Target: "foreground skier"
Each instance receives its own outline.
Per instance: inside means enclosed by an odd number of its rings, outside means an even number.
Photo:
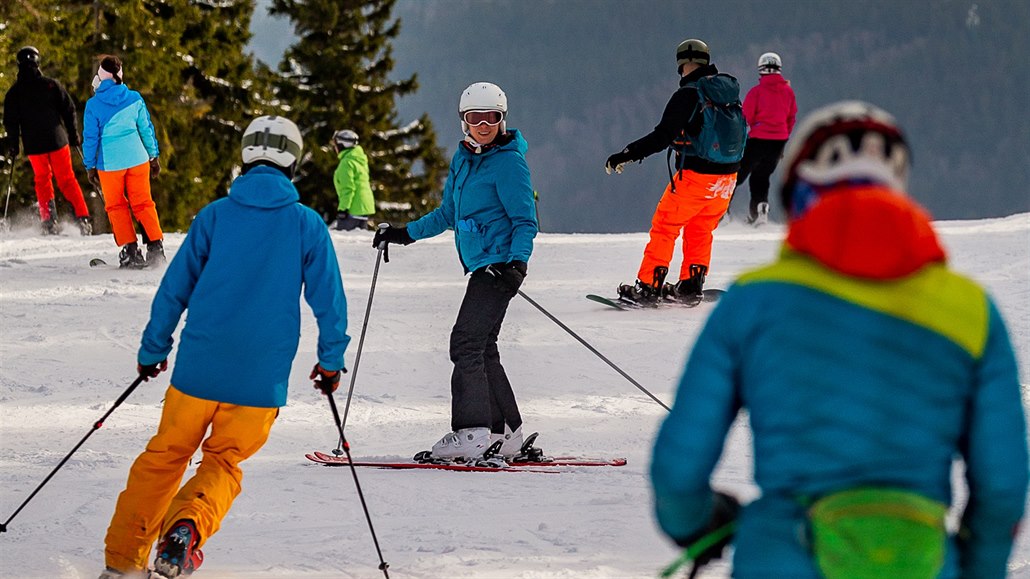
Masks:
[[[495,441],[502,441],[501,454],[512,458],[523,445],[522,421],[511,385],[500,362],[497,339],[508,306],[523,281],[538,228],[530,175],[525,156],[527,144],[517,129],[506,130],[507,98],[501,89],[492,83],[474,83],[463,92],[458,106],[465,137],[453,156],[440,207],[404,227],[377,230],[372,247],[379,247],[381,242],[407,244],[453,229],[462,267],[472,274],[450,338],[450,355],[453,362],[451,431],[432,447],[433,458],[478,460]]]
[[[742,276],[722,298],[695,343],[673,407],[656,440],[651,471],[658,520],[664,532],[683,547],[693,546],[696,565],[718,556],[730,539],[717,533],[732,529],[739,507],[735,498],[710,490],[710,478],[738,409],[748,409],[760,498],[741,509],[734,544],[734,578],[1003,578],[1015,531],[1024,510],[1028,479],[1027,433],[1015,357],[1002,319],[993,301],[980,286],[950,269],[927,214],[904,194],[910,161],[908,148],[892,117],[874,106],[852,100],[815,111],[800,126],[786,153],[782,195],[790,226],[779,261]],[[952,462],[962,458],[969,495],[956,536],[947,535],[944,518],[952,500]],[[706,536],[715,546],[702,549]]]
[[[302,291],[318,322],[318,361],[311,377],[336,389],[347,349],[346,305],[337,258],[320,215],[298,203],[298,193],[290,181],[302,152],[302,135],[294,123],[281,117],[258,117],[248,126],[243,137],[244,173],[233,182],[229,196],[212,203],[198,213],[183,244],[171,262],[155,296],[138,357],[140,375],[155,377],[166,368],[174,331],[185,308],[189,313],[157,432],[131,468],[126,488],[120,495],[106,538],[106,569],[100,579],[144,575],[152,543],[161,535],[154,567],[161,576],[170,578],[191,573],[202,560],[200,546],[215,533],[241,488],[242,472],[238,464],[262,448],[280,408],[285,404],[290,371],[300,335],[300,295]],[[202,442],[203,457],[193,477],[180,490],[179,485],[190,459]]]

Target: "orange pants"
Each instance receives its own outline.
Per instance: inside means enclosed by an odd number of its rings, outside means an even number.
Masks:
[[[241,489],[242,472],[238,464],[258,451],[265,443],[278,412],[278,408],[261,408],[228,404],[191,397],[170,386],[167,391],[158,431],[131,467],[126,488],[118,497],[116,508],[105,541],[105,564],[126,574],[146,569],[151,545],[179,519],[191,519],[196,527],[202,544],[220,528],[220,524]],[[179,490],[179,486],[190,459],[203,440],[203,457],[193,477]],[[210,435],[203,439],[210,426]]]
[[[89,217],[89,212],[82,191],[73,172],[70,151],[70,147],[66,145],[58,150],[47,153],[28,156],[34,175],[34,182],[41,220],[46,221],[51,218],[49,204],[55,197],[53,182],[55,177],[59,188],[64,197],[72,204],[76,218]]]
[[[688,170],[676,172],[673,182],[666,188],[653,217],[649,241],[645,248],[637,279],[650,285],[653,279],[655,268],[660,266],[668,268],[673,255],[676,241],[682,230],[683,238],[683,258],[679,280],[690,277],[689,267],[692,263],[709,267],[713,237],[712,233],[727,209],[735,186],[736,174],[718,175],[699,174]]]
[[[150,164],[146,162],[127,169],[112,171],[98,171],[106,209],[117,246],[122,246],[137,240],[136,233],[132,220],[132,215],[139,221],[150,241],[156,241],[164,238],[160,225],[156,208],[151,196],[150,183]]]

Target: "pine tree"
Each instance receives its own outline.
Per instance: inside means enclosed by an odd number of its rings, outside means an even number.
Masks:
[[[377,220],[405,220],[420,216],[437,204],[446,165],[442,151],[435,143],[435,133],[427,115],[402,125],[395,110],[395,99],[414,92],[418,86],[415,76],[397,81],[387,78],[394,65],[390,40],[399,34],[400,22],[390,17],[395,0],[272,0],[271,13],[289,17],[300,40],[287,50],[280,64],[277,97],[284,105],[283,114],[294,120],[305,134],[305,155],[299,167],[296,183],[303,202],[329,217],[336,214],[337,198],[331,181],[338,159],[329,142],[334,131],[348,128],[356,131],[369,158],[371,180],[378,208]]]

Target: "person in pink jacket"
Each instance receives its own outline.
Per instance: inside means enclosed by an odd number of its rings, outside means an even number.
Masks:
[[[749,128],[748,139],[736,183],[738,187],[750,176],[750,199],[747,223],[757,226],[767,223],[769,206],[768,197],[770,178],[782,155],[785,144],[794,127],[797,111],[795,95],[788,80],[781,75],[782,64],[780,55],[768,51],[757,60],[760,80],[746,95],[743,105],[744,114]]]

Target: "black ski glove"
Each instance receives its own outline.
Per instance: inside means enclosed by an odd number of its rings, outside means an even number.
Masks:
[[[372,247],[378,249],[382,243],[408,245],[415,242],[411,237],[407,230],[406,226],[400,227],[388,227],[377,229],[372,242]]]
[[[339,385],[342,374],[346,372],[346,368],[339,371],[329,370],[322,368],[320,364],[316,363],[309,377],[314,382],[314,387],[325,394],[329,394],[336,391]]]
[[[149,365],[138,364],[137,368],[139,376],[143,377],[144,381],[149,381],[150,378],[154,378],[167,369],[167,360],[163,360],[155,364],[147,364]]]
[[[608,157],[605,166],[606,173],[610,175],[614,170],[618,175],[622,173],[624,165],[635,160],[632,156],[627,148]]]
[[[161,173],[161,167],[160,163],[159,158],[156,157],[149,160],[150,169],[152,178],[156,178]]]
[[[514,260],[507,263],[491,264],[488,268],[488,272],[495,276],[498,282],[513,295],[517,294],[528,272],[528,267],[526,262],[518,260]]]
[[[101,186],[97,168],[91,168],[87,170],[87,179],[95,188],[99,190]]]
[[[699,569],[710,562],[721,557],[724,549],[732,542],[736,528],[736,521],[740,511],[740,502],[734,497],[723,492],[714,491],[712,513],[706,526],[699,531],[688,537],[675,539],[676,544],[686,549],[688,555],[694,562],[695,567]]]

